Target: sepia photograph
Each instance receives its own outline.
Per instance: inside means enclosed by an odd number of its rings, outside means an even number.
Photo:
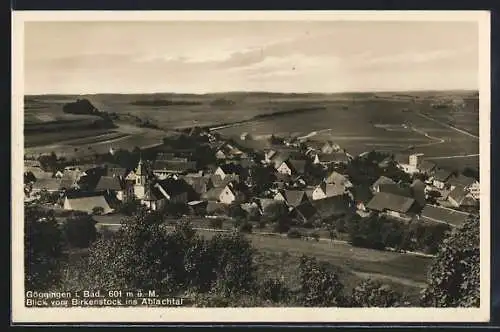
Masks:
[[[12,320],[22,322],[312,322],[485,321],[489,319],[490,230],[489,153],[490,111],[489,14],[485,12],[385,12],[381,11],[323,12],[33,12],[13,12],[12,209]]]

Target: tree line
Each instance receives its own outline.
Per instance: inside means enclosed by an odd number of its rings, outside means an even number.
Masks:
[[[120,289],[155,289],[166,294],[185,296],[193,299],[196,306],[295,306],[318,307],[324,306],[369,307],[407,306],[404,295],[375,280],[364,280],[352,290],[346,290],[336,273],[330,269],[327,264],[313,257],[302,256],[299,268],[300,290],[292,290],[283,280],[259,276],[254,258],[257,251],[242,233],[217,234],[208,239],[196,233],[188,223],[178,223],[173,230],[167,229],[156,214],[151,214],[142,209],[122,221],[122,227],[116,232],[105,231],[98,235],[95,229],[95,221],[83,215],[71,215],[61,227],[52,213],[36,208],[27,208],[25,222],[25,245],[26,289],[45,290]],[[479,302],[479,224],[477,219],[471,219],[461,228],[451,233],[440,249],[430,270],[427,287],[423,290],[421,302],[410,305],[435,306],[477,306]],[[85,255],[75,258],[75,248],[88,248]]]

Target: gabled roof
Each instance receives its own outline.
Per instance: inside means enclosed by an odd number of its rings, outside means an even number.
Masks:
[[[452,172],[442,169],[438,169],[433,176],[433,179],[443,182],[445,182],[452,176]]]
[[[214,187],[223,187],[227,185],[232,182],[234,182],[238,183],[240,179],[238,175],[230,174],[226,175],[223,179],[221,176],[217,175],[213,175],[210,177],[210,181]]]
[[[332,152],[334,153],[330,153],[324,154],[326,153],[317,154],[317,156],[319,160],[319,162],[326,163],[332,162],[332,163],[336,162],[337,163],[346,163],[349,161],[349,157],[346,153],[342,152]]]
[[[240,175],[243,173],[244,169],[241,165],[233,163],[229,163],[221,165],[218,167],[226,174],[235,174]]]
[[[453,226],[460,227],[468,218],[470,214],[463,212],[447,208],[440,207],[438,206],[426,205],[420,214],[422,219],[429,221],[438,222],[442,222],[447,223]]]
[[[362,186],[357,186],[352,189],[355,201],[357,202],[361,202],[365,204],[369,202],[373,197],[373,195],[369,188]]]
[[[349,209],[349,200],[347,196],[343,195],[338,195],[340,196],[329,197],[322,199],[313,201],[312,203],[316,210],[319,216],[323,218],[327,218],[335,215],[347,212]]]
[[[204,176],[197,176],[193,175],[193,176],[186,175],[186,176],[182,178],[185,180],[187,184],[191,186],[196,193],[201,194],[207,191],[207,187],[210,180],[210,177]]]
[[[36,167],[29,167],[29,166],[24,168],[24,173],[31,173],[37,179],[43,179],[52,178],[53,174],[50,172],[46,172],[41,169],[42,168]]]
[[[95,189],[97,191],[109,190],[118,191],[122,190],[122,184],[119,178],[111,176],[101,176],[99,180]]]
[[[375,196],[370,201],[367,206],[368,209],[377,211],[382,212],[388,210],[403,213],[407,213],[416,201],[412,198],[396,195],[389,193],[380,192],[375,194]]]
[[[397,184],[393,183],[384,183],[379,185],[379,191],[382,192],[391,193],[396,195],[408,197],[412,197],[412,194],[410,188],[404,188]]]
[[[290,205],[293,206],[297,206],[301,204],[304,200],[308,200],[307,196],[305,192],[306,191],[296,190],[281,190],[280,192],[283,197],[284,197],[286,202]]]
[[[335,171],[333,171],[325,180],[326,184],[327,183],[333,184],[332,183],[343,185],[347,187],[353,186],[352,185],[352,183],[351,183],[346,175],[343,175]]]
[[[189,192],[188,191],[190,186],[184,180],[180,179],[174,179],[170,178],[156,182],[169,196],[174,196]]]
[[[318,186],[327,197],[331,197],[341,195],[343,195],[346,191],[344,186],[339,184],[328,184],[324,182],[323,182]]]
[[[113,211],[109,205],[107,201],[103,195],[90,195],[88,196],[79,196],[75,197],[67,196],[66,198],[68,203],[71,210],[82,211],[86,212],[91,213],[94,207],[102,207],[105,214]]]
[[[202,199],[203,198],[209,201],[215,201],[219,200],[220,196],[227,187],[232,193],[231,187],[230,189],[228,186],[224,186],[224,187],[213,188],[208,191],[202,195]]]
[[[468,194],[468,191],[462,186],[458,185],[449,193],[448,197],[453,199],[454,200],[459,204],[462,204]]]
[[[282,152],[278,152],[271,157],[271,161],[273,164],[275,168],[281,167],[280,166],[284,163],[282,162],[286,162],[290,157],[289,153]]]
[[[282,201],[269,198],[256,198],[255,200],[260,207],[260,208],[264,214],[270,207],[277,205],[281,205],[283,206],[286,204]]]
[[[409,155],[411,154],[399,153],[394,156],[394,161],[399,164],[408,164],[409,162]]]
[[[431,172],[436,168],[436,164],[430,161],[426,160],[423,160],[419,163],[418,167],[419,171],[423,173],[427,173]]]
[[[306,162],[305,160],[301,160],[289,159],[287,162],[287,164],[293,171],[297,173],[302,174],[305,172]]]
[[[372,185],[372,187],[376,187],[381,185],[382,184],[395,184],[395,182],[391,179],[387,177],[383,176],[380,176]]]
[[[144,196],[142,199],[142,200],[147,201],[159,201],[166,198],[164,196],[158,188],[150,184],[145,186],[145,191]]]
[[[37,179],[37,181],[33,183],[33,184],[32,188],[38,190],[42,190],[44,189],[50,191],[57,191],[61,189],[61,180],[56,178],[45,178],[41,179]]]
[[[459,176],[454,176],[450,177],[447,181],[448,184],[455,186],[460,186],[467,187],[471,185],[477,181],[476,179],[469,177],[467,177],[461,174],[457,175]]]

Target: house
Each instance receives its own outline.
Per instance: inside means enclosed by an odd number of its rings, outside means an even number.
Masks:
[[[194,193],[196,193],[199,197],[208,190],[208,188],[210,180],[210,176],[204,174],[200,172],[201,173],[196,173],[188,174],[181,178],[192,188],[192,189]]]
[[[310,201],[306,194],[306,192],[301,190],[279,190],[277,194],[274,197],[275,200],[278,200],[283,201],[287,203],[287,205],[294,207]]]
[[[305,172],[307,162],[305,160],[301,160],[287,159],[288,160],[282,162],[276,169],[278,173],[289,175],[304,174]]]
[[[473,198],[471,193],[465,188],[463,186],[457,185],[449,194],[447,199],[450,204],[455,207],[468,206],[475,206],[477,201]]]
[[[224,180],[227,176],[234,175],[242,176],[246,173],[245,169],[240,165],[233,163],[229,163],[221,165],[214,171],[214,175],[219,176]]]
[[[196,162],[192,161],[176,160],[156,160],[152,166],[152,173],[159,178],[163,179],[172,174],[185,174],[191,171],[196,170]]]
[[[234,186],[234,184],[240,183],[240,178],[238,175],[234,174],[229,174],[231,175],[227,175],[223,178],[219,175],[212,175],[209,179],[208,183],[207,184],[207,189],[218,188],[223,187],[227,185],[232,186]]]
[[[321,184],[316,187],[312,193],[312,199],[314,200],[318,200],[323,199],[328,197],[332,197],[347,194],[346,189],[343,185],[337,184],[328,184],[324,182],[321,183]]]
[[[395,160],[398,167],[404,171],[405,173],[412,174],[419,172],[418,166],[421,162],[423,159],[424,154],[420,153],[415,153],[417,154],[408,154],[410,155],[403,154],[399,154],[395,156]]]
[[[378,192],[383,192],[390,193],[396,195],[408,197],[412,197],[413,195],[410,187],[403,187],[402,185],[393,183],[383,183],[378,186]]]
[[[432,184],[435,188],[440,189],[440,190],[445,189],[448,179],[452,176],[452,172],[442,169],[437,169],[433,175],[432,178]]]
[[[107,166],[106,169],[105,176],[114,177],[118,178],[122,180],[124,179],[127,174],[127,170],[126,168],[114,166],[111,167]]]
[[[262,215],[267,215],[265,216],[272,214],[274,210],[275,211],[281,208],[283,208],[283,212],[287,210],[285,202],[281,200],[277,200],[268,198],[256,198],[254,201],[259,207]]]
[[[371,188],[372,192],[377,193],[375,192],[380,192],[380,185],[387,184],[395,184],[395,182],[391,179],[387,177],[383,176],[381,176],[372,184]]]
[[[51,178],[47,178],[43,179],[39,179],[37,180],[32,184],[31,191],[34,194],[38,193],[43,190],[47,190],[46,191],[51,193],[58,192],[62,191],[61,183],[61,179]]]
[[[230,204],[238,199],[237,195],[238,196],[236,192],[228,185],[227,185],[223,187],[212,188],[204,194],[203,193],[202,198],[208,201],[212,201],[221,203],[226,204]]]
[[[207,201],[195,200],[197,201],[191,201],[187,203],[189,209],[192,215],[202,216],[206,215],[207,211],[207,207],[208,203]]]
[[[347,164],[350,160],[350,159],[347,153],[343,152],[334,152],[330,153],[326,153],[316,154],[313,161],[314,164],[328,165],[333,164]]]
[[[367,217],[371,215],[372,213],[371,211],[367,209],[367,205],[371,200],[373,197],[372,191],[369,188],[361,186],[357,186],[352,189],[353,194],[354,198],[354,202],[356,210],[356,213],[362,217]]]
[[[417,171],[428,176],[432,175],[435,170],[436,170],[437,166],[436,164],[427,160],[422,160],[417,166]]]
[[[333,171],[326,177],[325,182],[328,184],[336,184],[344,186],[346,188],[350,188],[354,186],[352,184],[346,175],[343,175],[337,172],[338,171]]]
[[[392,217],[397,219],[401,219],[409,222],[412,218],[409,214],[412,212],[415,206],[415,200],[412,198],[397,195],[390,193],[378,192],[370,201],[366,207],[370,210],[380,213],[388,217]]]
[[[191,187],[183,180],[179,180],[168,178],[170,179],[161,180],[155,183],[154,186],[156,188],[160,191],[167,201],[174,203],[187,203],[189,199],[189,192],[191,191]]]
[[[101,176],[95,188],[95,192],[105,192],[109,195],[110,194],[116,197],[119,201],[124,201],[125,192],[124,183],[118,177],[108,176]]]
[[[154,211],[162,209],[166,203],[166,198],[160,190],[155,186],[150,183],[145,185],[143,197],[141,199],[141,203],[149,209]]]
[[[289,217],[293,219],[298,220],[302,222],[312,222],[316,219],[321,219],[315,207],[310,200],[308,200],[294,206],[289,206]]]
[[[321,148],[321,152],[324,154],[329,154],[337,152],[341,150],[340,146],[330,141],[328,141],[324,143],[324,144]]]
[[[53,177],[53,173],[44,171],[44,170],[38,167],[26,166],[25,165],[24,171],[24,175],[31,175],[36,179],[46,179],[51,178]]]
[[[449,208],[431,205],[425,205],[422,211],[418,216],[418,219],[426,222],[445,223],[453,227],[459,227],[463,225],[468,219],[470,215],[468,213],[451,209]]]
[[[469,177],[464,176],[463,174],[459,174],[458,176],[452,176],[447,180],[447,184],[450,188],[450,190],[452,190],[456,187],[461,186],[465,188],[471,194],[474,199],[479,199],[480,186],[479,182],[475,178]]]
[[[351,211],[351,199],[346,195],[340,195],[338,196],[330,197],[318,200],[314,200],[312,203],[316,211],[317,216],[321,219],[336,217],[343,215]]]
[[[79,193],[77,194],[66,195],[64,201],[63,208],[66,210],[82,211],[83,212],[92,213],[94,208],[102,208],[103,214],[107,214],[113,212],[109,204],[104,195],[100,194],[81,194]]]
[[[26,168],[30,167],[37,168],[42,168],[40,161],[38,160],[24,159],[24,167]]]

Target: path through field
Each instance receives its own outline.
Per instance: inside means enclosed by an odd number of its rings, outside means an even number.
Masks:
[[[463,134],[476,139],[479,139],[479,136],[477,136],[469,132],[451,125],[444,123],[431,117],[424,114],[419,111],[416,111],[415,114],[416,114],[431,121],[441,125],[442,126],[446,127],[455,131]]]

